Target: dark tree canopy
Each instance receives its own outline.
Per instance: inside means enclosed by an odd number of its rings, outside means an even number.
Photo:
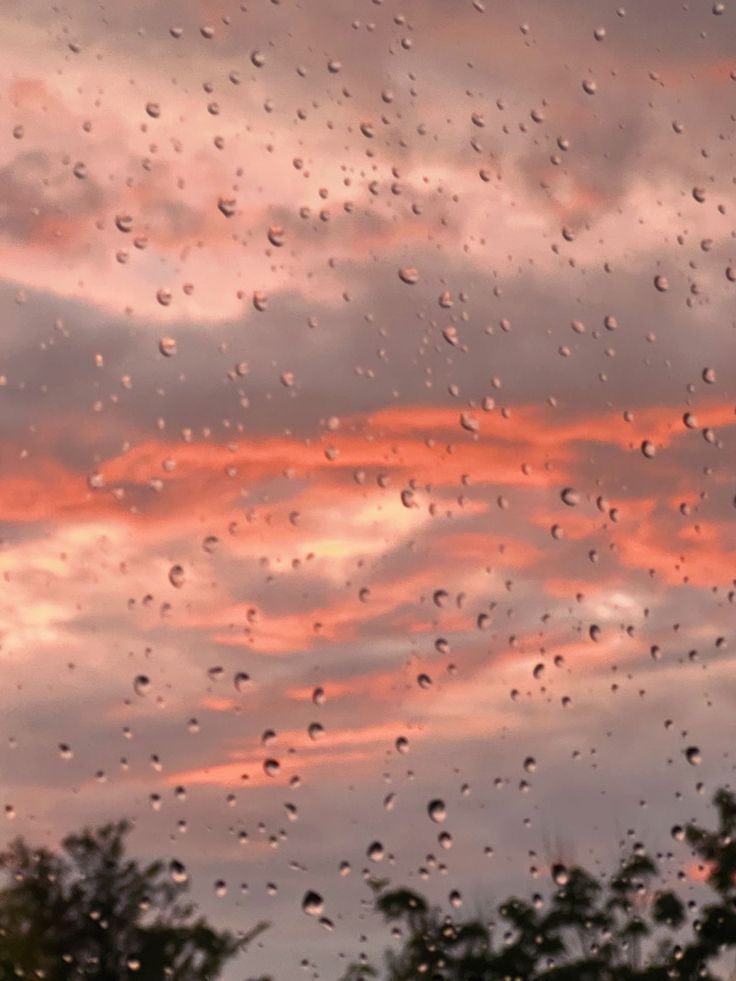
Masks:
[[[709,894],[701,904],[684,902],[674,890],[658,886],[659,866],[639,845],[608,878],[597,879],[582,868],[557,866],[552,869],[553,889],[549,897],[507,898],[489,919],[458,919],[429,904],[421,895],[405,888],[390,890],[386,881],[373,881],[376,911],[401,934],[401,945],[386,953],[385,981],[628,981],[724,981],[735,977],[734,956],[736,949],[736,796],[722,788],[713,797],[719,826],[713,832],[691,823],[676,836],[686,840],[703,869]],[[366,981],[381,974],[371,964],[355,963],[348,970],[341,981]]]
[[[387,881],[372,880],[375,909],[400,940],[386,955],[384,971],[362,960],[349,966],[341,981],[366,981],[383,977],[387,981],[723,981],[731,977],[736,947],[736,796],[723,788],[713,797],[718,826],[712,831],[692,823],[675,834],[689,846],[704,871],[702,902],[686,901],[673,889],[663,887],[657,863],[638,844],[609,877],[596,878],[581,867],[553,866],[550,894],[504,900],[491,917],[459,918],[430,904],[422,895],[407,888],[390,889]],[[0,981],[23,977],[65,981],[78,978],[201,981],[217,978],[226,964],[266,927],[262,922],[244,936],[214,929],[185,899],[186,883],[172,881],[162,861],[143,866],[125,856],[124,843],[131,825],[124,821],[66,837],[59,852],[32,848],[18,838],[0,856],[5,882],[0,892]]]
[[[59,852],[33,848],[18,838],[0,856],[0,866],[5,873],[5,885],[0,891],[0,979],[35,977],[64,981],[84,977],[113,981],[124,978],[153,979],[171,978],[175,981],[202,981],[218,977],[224,965],[266,927],[260,923],[244,937],[215,929],[183,898],[188,885],[172,881],[160,860],[143,867],[125,856],[125,838],[131,827],[127,821],[120,822],[66,837]]]

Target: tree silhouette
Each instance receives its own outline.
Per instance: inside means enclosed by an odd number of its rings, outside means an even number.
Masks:
[[[375,910],[404,937],[400,948],[386,952],[386,981],[629,981],[723,981],[736,975],[728,972],[728,955],[736,949],[736,797],[727,789],[718,790],[713,799],[718,824],[713,832],[690,823],[675,836],[687,842],[700,865],[710,896],[700,907],[693,900],[686,905],[673,889],[657,888],[658,866],[639,844],[610,876],[598,879],[580,867],[552,867],[553,892],[546,898],[538,894],[530,902],[513,896],[500,905],[493,919],[456,919],[408,888],[389,890],[387,880],[371,880]],[[367,981],[379,974],[373,966],[353,963],[341,981]]]
[[[92,977],[100,981],[171,979],[175,981],[203,981],[217,977],[224,965],[267,926],[261,923],[243,937],[212,928],[183,897],[188,885],[171,880],[162,862],[154,862],[144,867],[125,857],[125,838],[132,826],[126,820],[66,837],[58,854],[45,848],[33,849],[22,839],[16,839],[0,856],[0,866],[8,880],[0,892],[0,980],[5,981],[19,977],[51,979],[55,981]]]
[[[703,901],[685,903],[674,890],[663,887],[657,863],[637,844],[611,875],[597,878],[580,867],[553,866],[551,891],[527,900],[514,896],[502,902],[491,918],[457,918],[408,888],[390,889],[387,880],[371,880],[375,909],[402,939],[400,945],[386,954],[385,973],[365,961],[350,965],[341,981],[367,981],[383,976],[386,981],[725,981],[736,946],[736,796],[722,788],[713,798],[718,824],[712,831],[693,823],[675,831],[675,837],[688,845],[701,870]],[[65,981],[75,979],[209,981],[266,926],[262,923],[243,936],[216,930],[185,901],[186,883],[172,881],[162,861],[143,866],[125,857],[125,838],[131,826],[124,821],[66,837],[59,852],[31,848],[19,838],[0,855],[0,866],[7,880],[0,890],[0,981],[21,977]]]

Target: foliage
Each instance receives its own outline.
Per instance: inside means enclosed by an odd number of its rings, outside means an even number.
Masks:
[[[673,890],[657,887],[658,866],[638,845],[610,877],[599,880],[580,867],[553,869],[554,890],[547,900],[538,895],[530,902],[513,896],[498,906],[498,920],[456,919],[407,888],[389,890],[387,881],[373,881],[375,908],[388,924],[400,930],[403,939],[399,949],[386,952],[386,981],[634,981],[714,981],[728,977],[726,955],[736,949],[736,796],[723,788],[713,797],[719,825],[712,832],[691,823],[684,831],[685,838],[702,865],[711,896],[698,908],[694,902],[688,908]],[[353,964],[342,981],[361,981],[376,976],[375,969]]]
[[[99,981],[118,981],[123,978],[150,979],[172,978],[176,981],[204,981],[218,976],[224,965],[266,927],[261,923],[245,936],[237,937],[226,931],[217,931],[183,899],[187,884],[171,882],[161,861],[142,867],[124,855],[125,838],[131,827],[126,820],[66,837],[59,852],[32,848],[22,839],[16,839],[0,856],[0,866],[7,878],[0,892],[0,981],[18,977],[43,977],[57,981],[91,976]]]

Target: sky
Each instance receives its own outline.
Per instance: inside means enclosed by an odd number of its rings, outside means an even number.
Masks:
[[[217,925],[245,931],[264,917],[272,926],[224,976],[230,981],[268,970],[279,981],[308,977],[335,980],[349,959],[392,942],[370,913],[367,873],[420,889],[443,904],[456,891],[466,912],[489,909],[511,889],[533,893],[559,859],[605,868],[634,839],[664,854],[666,875],[698,878],[671,825],[706,815],[711,792],[732,780],[735,688],[732,658],[736,564],[735,181],[736,7],[732,3],[576,0],[281,0],[96,3],[6,0],[0,11],[0,310],[0,658],[4,680],[0,721],[0,846],[18,834],[52,847],[69,831],[124,816],[134,819],[133,853],[184,863],[198,905]],[[306,891],[324,897],[322,918],[301,911]],[[429,817],[431,800],[444,802],[444,821]]]

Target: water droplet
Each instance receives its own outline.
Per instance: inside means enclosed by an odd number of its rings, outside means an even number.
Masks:
[[[378,862],[382,861],[385,856],[383,845],[379,841],[374,841],[367,850],[367,856],[371,861]]]
[[[324,735],[324,727],[320,723],[314,722],[309,725],[308,730],[309,737],[314,740],[318,740],[320,738]]]
[[[700,765],[702,758],[699,748],[694,746],[690,746],[685,751],[685,755],[688,763],[693,766]]]
[[[252,298],[252,302],[255,309],[260,312],[264,312],[267,308],[268,304],[268,298],[264,291],[254,290]]]
[[[267,776],[274,777],[280,772],[280,765],[278,761],[272,758],[266,759],[263,764],[263,770]]]
[[[554,883],[559,886],[565,886],[569,881],[569,873],[567,869],[563,864],[553,864],[551,872]]]
[[[660,292],[666,292],[669,288],[669,283],[668,278],[664,275],[660,274],[654,277],[654,285],[656,289]]]
[[[656,454],[656,449],[653,443],[649,440],[644,440],[641,444],[641,451],[644,456],[649,459],[653,458]]]
[[[151,682],[148,676],[141,674],[134,679],[133,685],[135,693],[140,696],[148,694],[151,688]]]
[[[267,236],[270,243],[275,247],[281,247],[284,245],[285,237],[285,231],[283,227],[277,225],[273,225],[268,228]]]
[[[319,686],[313,690],[312,695],[312,701],[314,705],[320,706],[325,705],[326,697],[324,689]]]
[[[173,357],[177,352],[177,347],[175,339],[167,336],[162,338],[159,342],[159,350],[162,355],[166,357]]]
[[[402,267],[399,271],[398,275],[402,282],[409,285],[413,285],[417,283],[419,279],[419,275],[418,270],[414,267]]]
[[[234,686],[239,693],[245,693],[251,686],[251,681],[250,676],[246,673],[241,671],[236,673],[234,677]]]
[[[255,67],[260,68],[264,66],[266,62],[265,56],[262,52],[258,50],[254,50],[251,54],[250,58],[251,62]]]
[[[469,413],[464,412],[460,414],[460,423],[462,428],[470,432],[476,433],[480,431],[480,424],[478,418]]]
[[[236,211],[236,199],[222,198],[222,197],[218,199],[218,208],[223,215],[227,218],[233,217]]]
[[[528,756],[524,761],[523,765],[524,769],[527,773],[531,773],[535,771],[537,767],[536,761],[534,757]]]
[[[601,628],[597,624],[592,624],[589,628],[589,635],[591,639],[595,642],[599,642],[601,638],[602,634]]]
[[[565,487],[560,494],[561,500],[568,506],[573,507],[580,503],[580,495],[571,487]]]
[[[446,807],[444,801],[440,799],[433,799],[428,805],[427,809],[430,819],[436,823],[441,823],[445,821],[446,817]]]
[[[184,585],[185,579],[185,575],[183,567],[177,563],[170,568],[168,577],[171,584],[176,588],[180,588]]]
[[[302,903],[302,909],[307,915],[317,917],[321,915],[324,909],[324,901],[321,895],[313,891],[308,891],[304,896]]]
[[[401,736],[396,739],[395,744],[395,748],[399,753],[404,754],[409,752],[409,740],[405,737]]]
[[[181,884],[188,882],[188,874],[185,866],[180,862],[176,860],[172,860],[169,865],[169,874],[174,883]]]
[[[133,224],[133,220],[132,216],[126,213],[118,214],[115,218],[115,224],[118,230],[124,233],[128,233],[131,231]]]

